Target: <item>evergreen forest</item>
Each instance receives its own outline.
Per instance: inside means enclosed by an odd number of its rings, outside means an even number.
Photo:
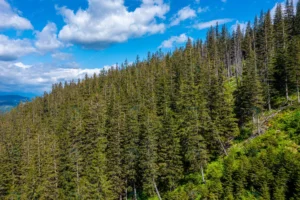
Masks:
[[[278,3],[274,17],[271,11],[262,11],[244,30],[239,26],[231,32],[226,25],[210,27],[204,40],[188,40],[185,46],[168,53],[160,50],[154,53],[148,53],[148,57],[144,59],[136,58],[135,62],[131,64],[127,61],[109,70],[103,70],[92,77],[87,76],[83,79],[52,85],[52,91],[27,103],[23,103],[9,112],[0,116],[0,199],[33,199],[82,200],[86,199],[105,200],[152,200],[241,199],[280,200],[287,199],[296,200],[300,199],[300,96],[300,2],[295,9],[291,0],[287,0],[284,7]]]

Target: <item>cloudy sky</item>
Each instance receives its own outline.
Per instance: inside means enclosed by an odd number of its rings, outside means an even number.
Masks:
[[[144,59],[148,51],[153,52],[160,48],[164,51],[170,51],[174,48],[183,45],[189,37],[195,39],[204,38],[208,27],[217,23],[226,24],[232,30],[239,22],[242,26],[251,19],[262,10],[272,9],[276,3],[283,3],[278,0],[0,0],[0,94],[19,94],[27,96],[41,95],[45,91],[50,91],[52,83],[80,78],[87,74],[97,73],[103,68],[107,68],[126,59],[130,62],[134,61],[137,55]]]

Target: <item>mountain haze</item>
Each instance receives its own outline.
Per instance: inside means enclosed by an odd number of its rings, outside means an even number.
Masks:
[[[20,105],[18,104],[22,102],[24,103],[30,100],[29,99],[29,98],[17,95],[4,95],[0,96],[0,112],[6,112],[10,110],[18,105]]]

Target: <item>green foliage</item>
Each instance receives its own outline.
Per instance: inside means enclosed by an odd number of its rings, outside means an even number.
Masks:
[[[161,199],[204,199],[299,199],[300,180],[299,175],[299,111],[290,111],[274,121],[272,127],[265,135],[252,140],[254,129],[264,114],[274,113],[272,109],[291,104],[297,99],[300,103],[299,85],[300,49],[299,41],[300,3],[295,14],[291,1],[287,1],[285,12],[278,3],[273,22],[270,11],[255,18],[254,25],[248,24],[244,33],[239,25],[231,35],[225,25],[219,30],[219,26],[210,28],[205,41],[189,39],[186,46],[166,54],[161,51],[149,55],[145,61],[138,57],[134,63],[129,65],[127,61],[113,69],[76,81],[54,84],[51,91],[0,116],[0,199]]]
[[[231,148],[229,155],[225,158],[221,158],[217,161],[212,163],[207,166],[206,173],[207,180],[205,185],[200,180],[201,178],[196,175],[191,176],[194,178],[188,178],[186,183],[167,195],[166,199],[173,199],[177,195],[187,195],[191,192],[196,192],[196,198],[203,199],[295,199],[299,198],[299,190],[297,187],[299,183],[300,157],[299,151],[300,147],[298,141],[300,127],[298,126],[300,118],[300,109],[290,110],[279,116],[270,124],[271,128],[265,134],[245,143],[239,144]],[[193,199],[184,196],[185,199]]]

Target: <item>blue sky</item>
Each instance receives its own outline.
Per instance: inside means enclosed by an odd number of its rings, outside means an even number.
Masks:
[[[271,0],[71,0],[0,0],[0,94],[19,94],[27,96],[41,95],[45,91],[50,91],[52,84],[56,82],[81,78],[87,73],[92,74],[117,63],[121,63],[126,59],[130,62],[134,61],[138,54],[142,59],[146,57],[148,51],[154,52],[160,48],[164,51],[170,51],[176,47],[184,45],[188,37],[195,39],[204,39],[208,27],[217,23],[221,24],[226,23],[229,29],[233,29],[238,22],[243,27],[248,20],[253,21],[255,15],[272,8],[283,1]]]

